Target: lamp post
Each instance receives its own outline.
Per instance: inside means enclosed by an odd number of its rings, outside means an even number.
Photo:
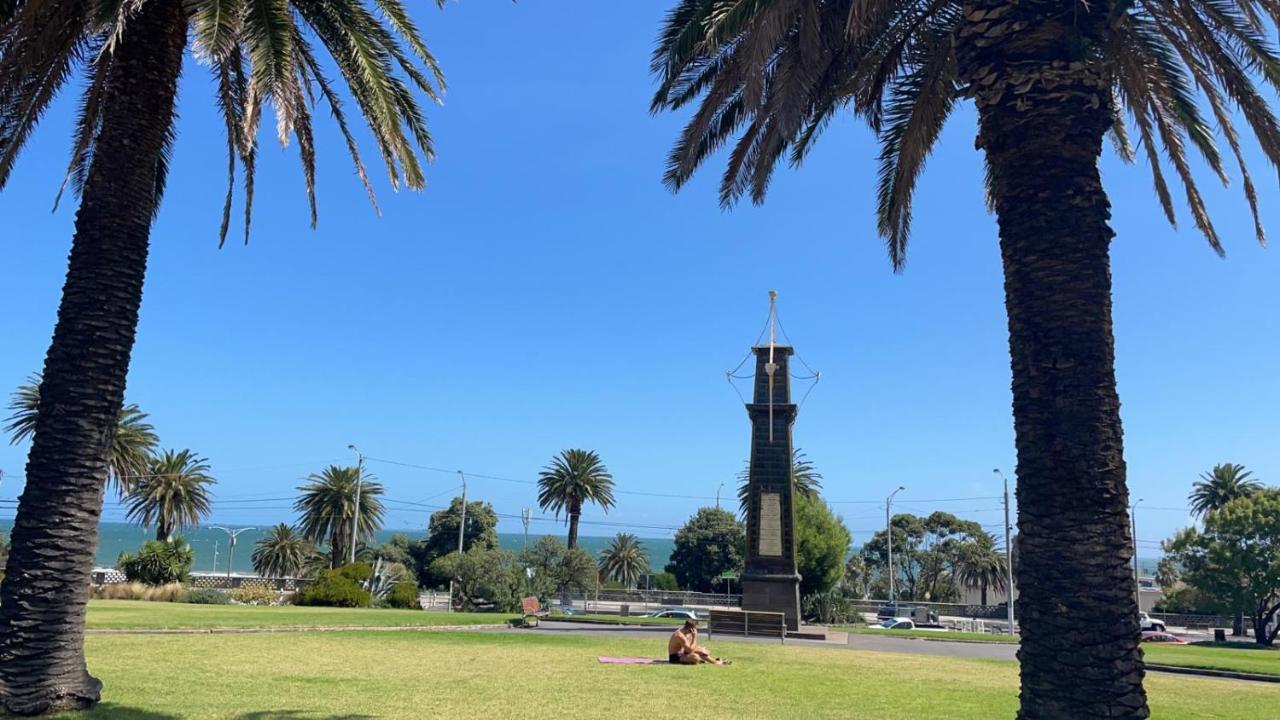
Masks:
[[[464,535],[466,516],[466,480],[465,473],[461,470],[456,471],[461,479],[462,488],[461,501],[461,511],[458,535],[458,553],[462,555],[464,547]],[[451,613],[453,608],[454,584],[453,578],[450,582],[448,610]],[[526,546],[527,544],[527,530],[526,532]]]
[[[1013,575],[1011,553],[1011,535],[1009,501],[1008,482],[1007,478],[1000,469],[996,468],[992,471],[1003,480],[1003,494],[1005,541],[1006,569],[1006,577],[1007,589],[1006,594],[1007,618],[1010,636],[1015,633],[1013,593]]]
[[[725,483],[721,482],[718,487],[716,493],[716,508],[720,510],[720,497],[721,491]]]
[[[1135,585],[1135,600],[1139,612],[1141,612],[1141,593],[1139,577],[1139,567],[1137,538],[1136,527],[1136,507],[1144,500],[1140,498],[1131,505],[1131,529],[1133,553],[1133,569]]]
[[[897,493],[905,489],[905,486],[900,486],[890,494],[886,501],[886,532],[888,552],[889,596],[890,604],[896,604],[896,593],[895,576],[893,562],[892,536],[891,517],[891,504],[894,497]]]
[[[349,444],[348,448],[356,453],[357,458],[356,475],[356,484],[355,501],[352,513],[352,527],[350,543],[349,562],[354,564],[356,555],[357,534],[360,517],[360,509],[362,482],[363,453],[353,444]]]
[[[238,535],[244,532],[249,531],[256,530],[256,528],[250,527],[234,529],[221,526],[209,526],[213,529],[221,530],[227,533],[229,537],[229,546],[227,572],[227,576],[230,577],[232,573],[235,546]]]

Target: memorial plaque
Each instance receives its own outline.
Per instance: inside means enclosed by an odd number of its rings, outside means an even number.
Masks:
[[[760,498],[760,509],[758,551],[759,555],[767,557],[782,557],[782,528],[780,495],[776,493],[761,493]]]

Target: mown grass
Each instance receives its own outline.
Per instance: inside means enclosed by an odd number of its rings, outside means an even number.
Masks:
[[[1004,634],[946,631],[910,630],[875,630],[862,626],[834,626],[830,629],[856,634],[877,635],[893,637],[923,638],[937,640],[972,642],[990,642],[1015,644],[1019,641],[1018,637]]]
[[[1143,645],[1146,660],[1152,663],[1273,675],[1280,676],[1280,650],[1250,647],[1227,647],[1208,645],[1167,645],[1148,643]],[[1280,687],[1276,692],[1280,698]]]
[[[552,615],[541,620],[553,622],[580,622],[597,624],[626,625],[678,626],[683,624],[684,619],[667,617],[658,618],[638,616],[601,615],[593,614],[583,614],[581,615]]]
[[[628,638],[545,635],[521,631],[490,633],[393,632],[161,636],[97,635],[87,639],[90,669],[105,682],[103,705],[78,717],[122,720],[225,719],[349,720],[355,718],[469,717],[532,720],[569,717],[605,717],[618,720],[696,715],[706,719],[802,717],[866,720],[983,719],[1013,717],[1017,704],[1017,669],[1015,663],[723,641],[712,648],[737,660],[733,667],[619,666],[597,664],[598,655],[657,656],[665,649],[660,642]],[[1167,675],[1147,678],[1153,717],[1166,720],[1263,718],[1275,714],[1277,692],[1273,686]]]
[[[214,605],[116,600],[92,600],[89,605],[86,624],[89,629],[198,629],[296,627],[379,627],[494,624],[503,624],[516,615],[492,613],[448,613],[439,611],[281,606],[273,607],[229,605]]]

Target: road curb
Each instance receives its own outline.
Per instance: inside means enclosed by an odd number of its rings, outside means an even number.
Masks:
[[[299,633],[341,632],[435,632],[484,631],[507,628],[507,624],[473,624],[471,625],[419,625],[397,626],[292,626],[258,627],[192,628],[102,628],[85,630],[87,635],[193,635],[238,634]]]
[[[1146,663],[1144,667],[1148,670],[1167,673],[1194,675],[1210,677],[1242,680],[1258,682],[1280,683],[1280,675],[1273,675],[1180,666]]]

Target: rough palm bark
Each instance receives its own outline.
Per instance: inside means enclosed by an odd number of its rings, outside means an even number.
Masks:
[[[84,620],[110,448],[121,407],[142,291],[158,170],[172,122],[174,97],[185,43],[185,21],[179,0],[157,0],[143,5],[119,43],[104,100],[103,120],[96,152],[83,192],[57,324],[44,369],[39,412],[0,597],[0,701],[9,713],[28,715],[89,707],[98,701],[102,683],[88,673],[83,652]]]
[[[1021,696],[1019,719],[1147,718],[1127,511],[1128,498],[1114,363],[1109,257],[1110,207],[1098,171],[1104,133],[1111,124],[1109,67],[1088,49],[1100,47],[1110,3],[980,0],[967,2],[956,48],[960,73],[979,110],[978,146],[986,153],[992,200],[998,219],[1010,338],[1014,422],[1018,463],[1019,595]]]
[[[577,547],[578,539],[581,508],[581,503],[576,501],[571,504],[569,511],[569,525],[567,541],[567,548],[570,549]]]

